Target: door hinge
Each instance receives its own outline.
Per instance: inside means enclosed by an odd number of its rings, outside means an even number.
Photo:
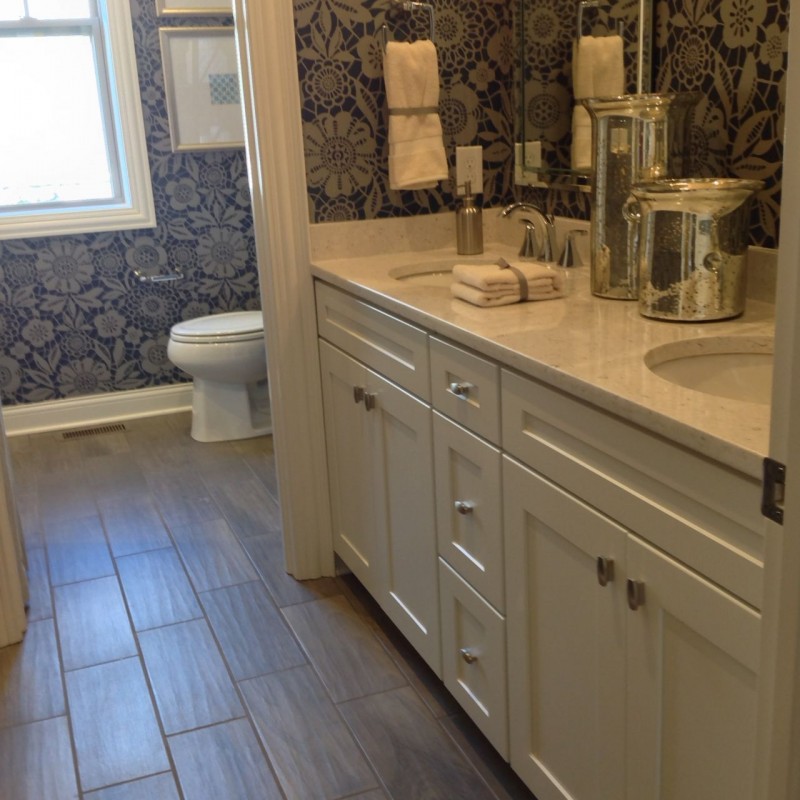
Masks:
[[[763,487],[761,511],[763,515],[782,525],[784,514],[783,507],[785,496],[786,466],[770,458],[765,458],[763,464]]]

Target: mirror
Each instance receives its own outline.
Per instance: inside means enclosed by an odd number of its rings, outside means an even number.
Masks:
[[[623,93],[641,93],[651,91],[652,25],[652,0],[586,0],[571,2],[560,0],[519,0],[517,21],[519,46],[518,105],[516,140],[516,182],[532,186],[555,186],[559,188],[589,188],[590,179],[589,170],[573,152],[573,111],[575,104],[573,57],[576,42],[579,36],[604,37],[619,36],[615,43],[610,40],[600,45],[619,45],[622,52],[619,81],[624,85]],[[580,134],[576,133],[575,142],[580,141]]]

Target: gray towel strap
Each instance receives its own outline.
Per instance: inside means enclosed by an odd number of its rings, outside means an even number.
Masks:
[[[522,271],[508,263],[505,259],[502,258],[498,260],[498,265],[503,269],[508,269],[512,271],[518,280],[520,293],[520,302],[527,301],[529,294],[528,287],[529,289],[528,280]]]
[[[405,107],[401,108],[389,108],[389,116],[411,116],[424,115],[438,113],[438,107]]]

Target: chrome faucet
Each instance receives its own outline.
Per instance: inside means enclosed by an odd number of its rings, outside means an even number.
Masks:
[[[501,211],[500,216],[509,217],[518,211],[526,215],[519,220],[525,225],[525,237],[519,255],[524,258],[534,258],[546,262],[552,262],[554,258],[555,244],[555,228],[553,215],[544,213],[536,206],[530,203],[517,201],[509,205]],[[541,247],[537,239],[537,228],[541,230],[540,237]]]

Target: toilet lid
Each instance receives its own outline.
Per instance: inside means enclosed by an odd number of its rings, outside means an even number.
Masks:
[[[262,338],[264,334],[263,327],[263,320],[261,311],[238,311],[206,316],[180,322],[173,326],[171,330],[171,338],[176,341],[190,342],[241,341]]]

